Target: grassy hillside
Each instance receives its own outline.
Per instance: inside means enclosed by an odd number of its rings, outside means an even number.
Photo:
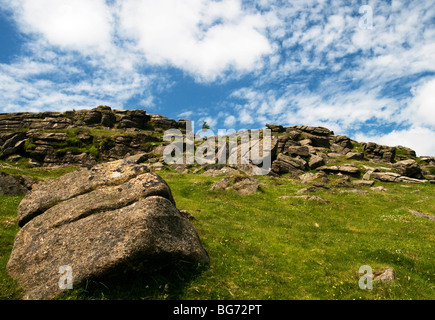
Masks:
[[[411,215],[409,209],[435,215],[435,200],[434,185],[423,185],[376,183],[375,186],[384,186],[388,191],[384,193],[373,191],[368,187],[361,188],[367,194],[353,193],[347,188],[321,189],[312,193],[329,202],[310,201],[291,197],[307,185],[285,177],[275,178],[267,176],[261,177],[261,192],[251,195],[242,196],[231,190],[221,190],[209,191],[211,186],[222,178],[162,171],[160,175],[167,181],[172,190],[178,208],[189,211],[194,217],[193,222],[210,257],[210,265],[200,269],[195,267],[167,270],[152,276],[132,276],[116,282],[89,282],[86,288],[78,288],[64,295],[62,299],[415,299],[435,299],[435,222]],[[20,299],[20,289],[6,273],[5,268],[18,227],[15,222],[16,209],[22,197],[0,197],[0,299]],[[373,290],[361,290],[358,285],[359,276],[358,271],[361,265],[370,265],[375,272],[391,266],[396,271],[397,279],[389,284],[375,282]],[[51,171],[46,174],[51,178],[64,173]]]

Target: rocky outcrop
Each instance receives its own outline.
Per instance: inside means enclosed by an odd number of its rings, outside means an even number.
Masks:
[[[134,154],[152,151],[156,144],[162,143],[162,131],[172,128],[177,128],[181,125],[174,120],[158,115],[149,115],[143,110],[113,110],[107,106],[102,106],[89,110],[68,111],[64,113],[55,112],[33,113],[18,113],[0,114],[0,158],[5,159],[14,155],[30,158],[33,163],[46,166],[64,164],[86,166],[92,166],[97,163],[121,159]]]
[[[147,153],[146,158],[154,171],[162,170],[165,166],[163,162],[163,151],[168,143],[163,141],[163,131],[172,128],[184,130],[188,121],[181,118],[178,122],[160,115],[147,114],[144,110],[113,110],[105,105],[91,110],[68,111],[64,113],[48,112],[36,114],[26,113],[0,114],[0,158],[16,161],[21,157],[28,158],[30,164],[39,166],[72,165],[91,167],[98,163],[117,160],[136,154]],[[348,175],[358,177],[361,173],[371,179],[371,171],[345,167],[342,171],[341,164],[345,161],[352,163],[362,161],[392,165],[400,178],[378,174],[372,176],[380,181],[399,181],[417,183],[427,180],[434,181],[435,161],[433,157],[422,157],[417,164],[409,164],[417,157],[414,150],[401,146],[393,147],[379,145],[373,142],[359,143],[343,135],[335,135],[333,131],[323,127],[299,126],[284,127],[278,124],[266,124],[272,132],[271,149],[270,153],[271,167],[270,175],[279,175],[288,174],[295,178],[309,170],[324,171],[329,174]],[[230,153],[228,140],[225,156],[218,148],[215,160],[220,163],[221,156],[237,159],[237,165],[229,161],[226,165],[250,175],[266,174],[269,168],[268,161],[263,163],[263,168],[249,157],[256,146],[262,151],[263,140],[253,145],[242,140]],[[201,138],[195,140],[197,149]],[[184,167],[181,172],[190,172]],[[252,137],[253,130],[247,131]],[[220,172],[208,172],[213,175]]]
[[[90,110],[67,111],[63,113],[57,112],[29,113],[16,113],[0,114],[0,132],[11,131],[19,129],[38,129],[36,130],[64,129],[76,127],[97,127],[99,126],[109,128],[132,128],[144,130],[152,129],[151,118],[144,110],[113,110],[107,106],[100,106]]]
[[[127,273],[151,273],[174,265],[181,261],[204,264],[209,260],[196,231],[189,220],[177,210],[169,187],[161,177],[149,172],[146,166],[136,164],[141,158],[137,156],[131,158],[103,164],[90,169],[82,169],[46,183],[37,185],[23,200],[18,209],[18,220],[22,228],[17,235],[7,268],[10,275],[25,289],[24,299],[50,299],[61,293],[59,267],[68,265],[72,271],[72,283],[75,288],[92,279],[120,278]]]
[[[293,158],[289,156],[287,156],[281,153],[273,163],[272,166],[272,171],[278,174],[289,173],[293,175],[298,175],[303,173],[306,169],[307,165],[306,161],[299,157]]]
[[[402,176],[419,179],[423,179],[422,171],[421,167],[419,165],[415,160],[411,159],[406,159],[408,160],[403,160],[393,164],[393,168]]]
[[[234,176],[226,177],[214,185],[212,186],[210,190],[217,190],[221,189],[224,190],[233,189],[238,193],[242,195],[247,195],[252,194],[258,191],[260,186],[259,180],[251,176],[234,175]]]
[[[375,143],[370,142],[368,143],[363,143],[364,152],[367,157],[367,158],[390,163],[394,161],[396,152],[396,148],[394,147],[385,146],[379,145]]]

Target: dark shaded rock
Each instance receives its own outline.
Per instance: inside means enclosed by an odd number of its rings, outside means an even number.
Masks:
[[[435,221],[435,216],[433,215],[426,214],[418,211],[412,210],[408,210],[412,215],[423,218],[433,221]]]
[[[387,268],[379,272],[375,272],[373,275],[373,280],[376,281],[380,281],[386,283],[388,283],[394,281],[396,278],[396,274],[393,268]]]
[[[379,145],[375,143],[370,142],[368,143],[362,143],[363,148],[365,153],[368,158],[386,162],[391,163],[394,161],[395,156],[396,152],[396,148],[392,147],[385,146]]]
[[[371,177],[373,180],[385,182],[397,182],[397,180],[400,176],[399,174],[390,172],[372,172],[371,175]]]
[[[304,133],[305,138],[311,140],[311,145],[314,147],[330,148],[330,141],[328,137],[326,136],[316,135],[309,133]]]
[[[308,165],[310,169],[316,169],[326,164],[325,158],[319,155],[313,155],[310,159]]]
[[[0,137],[0,156],[1,158],[5,158],[9,156],[14,154],[21,153],[24,149],[24,144],[27,137],[25,132],[16,132],[18,133],[5,134]]]
[[[363,160],[364,158],[364,153],[356,152],[349,152],[346,154],[346,158],[350,160]]]
[[[290,138],[289,139],[293,140],[298,141],[301,135],[301,131],[297,130],[293,128],[286,128],[286,136]]]
[[[336,135],[338,136],[334,136],[333,141],[335,144],[339,145],[344,148],[351,149],[352,149],[353,145],[351,141],[351,139],[346,136],[340,135]]]
[[[409,159],[408,160],[404,160],[393,164],[393,167],[400,175],[412,178],[420,179],[423,178],[422,171],[421,167],[419,165],[415,160]]]
[[[266,127],[272,131],[270,132],[276,133],[280,133],[285,132],[285,128],[284,127],[280,125],[270,124],[266,124]]]
[[[345,155],[350,152],[350,149],[334,143],[334,144],[331,145],[330,148],[333,153],[337,153],[343,155]]]
[[[363,186],[372,187],[374,185],[374,181],[360,180],[354,180],[356,181],[352,181],[352,183],[359,186]]]
[[[156,115],[150,114],[150,120],[153,126],[157,128],[162,128],[160,129],[167,130],[173,128],[175,129],[178,128],[178,125],[176,121],[160,115]]]
[[[89,125],[88,126],[92,125],[96,125],[100,124],[102,116],[100,111],[95,110],[93,110],[86,114],[86,115],[83,121],[85,125]]]
[[[101,118],[101,125],[104,127],[110,127],[110,128],[114,126],[116,121],[116,119],[115,115],[111,112],[103,112]]]
[[[14,177],[2,172],[0,172],[0,195],[15,196],[23,195],[27,193],[28,189],[20,182],[20,180]]]
[[[289,146],[286,152],[292,156],[294,156],[309,157],[310,155],[309,148],[306,146]]]
[[[289,127],[317,136],[326,136],[326,137],[334,134],[334,132],[326,128],[322,127],[301,126],[300,126],[292,126],[294,127]]]

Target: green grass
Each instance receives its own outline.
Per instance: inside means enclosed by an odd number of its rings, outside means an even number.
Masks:
[[[16,209],[22,198],[22,196],[15,197],[5,196],[0,196],[0,270],[0,300],[11,299],[20,299],[22,293],[21,289],[11,277],[6,273],[6,267],[12,248],[15,236],[19,229],[16,219]]]
[[[128,276],[120,282],[91,282],[85,287],[67,293],[62,299],[242,299],[414,299],[435,299],[435,246],[434,221],[416,217],[408,213],[409,209],[435,214],[435,190],[433,185],[409,185],[407,189],[399,184],[375,183],[389,189],[385,194],[364,188],[368,195],[342,192],[338,189],[316,191],[314,195],[324,198],[329,204],[292,198],[279,200],[279,196],[295,195],[298,190],[308,186],[285,178],[260,177],[262,191],[252,195],[242,196],[231,190],[221,190],[209,191],[210,187],[223,177],[207,177],[191,174],[186,175],[162,171],[160,175],[169,183],[178,208],[187,210],[196,218],[193,222],[210,257],[210,264],[203,268],[192,267],[169,269],[151,276]],[[375,282],[372,290],[361,290],[358,285],[359,276],[358,271],[361,265],[369,265],[376,271],[393,266],[398,279],[388,284]],[[11,201],[11,205],[1,211],[2,259],[2,269],[17,228],[11,223],[6,231],[3,221],[13,218],[20,198],[1,198],[1,201]],[[7,288],[4,297],[17,298],[19,290],[1,269],[2,289]]]
[[[44,180],[57,178],[65,174],[79,169],[79,167],[72,167],[74,166],[53,168],[47,167],[33,167],[28,164],[29,158],[23,158],[16,162],[0,161],[0,172],[4,172],[10,175],[15,176],[27,176],[34,179],[39,180]]]

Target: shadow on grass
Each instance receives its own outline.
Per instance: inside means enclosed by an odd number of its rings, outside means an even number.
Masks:
[[[185,292],[186,286],[209,267],[185,262],[181,262],[171,267],[164,269],[159,272],[151,274],[139,274],[130,272],[115,278],[89,280],[79,288],[73,290],[66,293],[58,298],[60,300],[179,300]]]

